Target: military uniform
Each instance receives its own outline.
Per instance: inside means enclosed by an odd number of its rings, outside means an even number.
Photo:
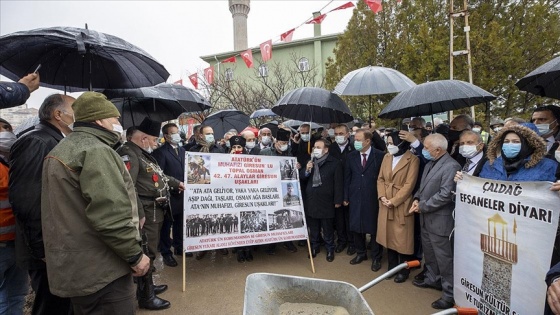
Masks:
[[[164,210],[161,203],[157,202],[155,198],[164,197],[168,198],[168,191],[178,190],[180,181],[172,177],[166,176],[161,169],[154,158],[147,152],[134,143],[129,141],[121,146],[117,151],[121,156],[133,180],[138,197],[138,207],[140,219],[144,216],[146,219],[143,228],[148,238],[148,247],[152,255],[156,256],[160,232],[164,218]]]
[[[290,195],[286,194],[283,199],[284,205],[285,206],[289,206],[300,205],[299,196],[294,195]]]

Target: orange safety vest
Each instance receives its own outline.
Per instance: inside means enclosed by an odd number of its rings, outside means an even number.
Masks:
[[[0,241],[8,241],[15,240],[15,218],[8,198],[9,178],[9,168],[1,162],[0,165]]]

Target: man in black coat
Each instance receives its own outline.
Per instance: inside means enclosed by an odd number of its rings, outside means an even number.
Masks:
[[[246,151],[248,155],[259,155],[261,150],[256,140],[256,137],[254,132],[250,130],[246,130],[241,133],[241,135],[245,140],[246,141],[245,146]]]
[[[172,217],[166,215],[161,229],[159,246],[165,265],[173,267],[178,265],[169,247],[173,246],[176,255],[182,255],[182,247],[183,236],[182,232],[183,228],[183,213],[184,195],[179,191],[174,191],[170,193],[170,205]],[[184,148],[180,146],[181,136],[177,125],[173,123],[169,123],[162,127],[162,132],[165,139],[164,145],[154,151],[151,155],[157,160],[158,164],[165,174],[184,182],[185,152]],[[171,230],[173,236],[171,240],[170,235]],[[192,252],[187,254],[192,257]]]
[[[16,220],[16,258],[19,266],[29,272],[32,287],[36,294],[31,314],[70,314],[72,309],[70,299],[58,297],[52,294],[48,286],[41,221],[41,185],[43,159],[64,137],[72,131],[69,126],[73,124],[73,114],[72,105],[75,99],[69,96],[58,94],[53,94],[46,98],[40,107],[38,114],[41,122],[32,130],[21,136],[12,146],[10,154],[10,168],[9,197]]]
[[[195,136],[196,144],[190,147],[189,151],[192,152],[220,153],[224,153],[223,149],[220,146],[216,145],[215,137],[214,132],[212,127],[207,125],[201,125],[198,132]]]
[[[371,270],[378,271],[381,267],[382,246],[375,241],[377,233],[377,226],[379,209],[379,205],[377,189],[377,180],[381,166],[382,161],[385,153],[372,147],[372,141],[373,135],[370,131],[358,130],[355,135],[354,146],[356,150],[348,154],[344,171],[344,205],[349,205],[349,226],[354,236],[354,241],[357,253],[356,257],[351,260],[350,265],[358,264],[367,259],[365,240],[366,240],[366,234],[371,234],[372,254],[372,263]]]
[[[337,235],[337,245],[335,250],[336,254],[342,252],[348,245],[347,254],[353,256],[356,252],[353,239],[353,236],[349,229],[349,206],[343,206],[337,210],[336,208],[334,222]],[[335,142],[329,146],[329,155],[339,160],[341,163],[344,171],[347,154],[355,150],[350,140],[349,128],[345,124],[340,124],[334,128],[335,132]]]
[[[320,234],[322,229],[323,233],[323,237],[327,251],[326,261],[331,262],[334,260],[334,253],[335,249],[334,240],[334,222],[335,212],[341,207],[343,199],[343,171],[341,162],[328,153],[329,147],[329,143],[323,139],[315,140],[312,154],[313,158],[300,171],[302,180],[305,186],[306,195],[306,199],[304,200],[308,226],[310,230],[311,246],[312,256],[315,257],[320,250]]]

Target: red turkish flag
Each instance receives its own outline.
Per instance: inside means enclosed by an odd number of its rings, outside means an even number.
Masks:
[[[179,80],[174,82],[173,84],[183,85],[183,80],[181,79]]]
[[[212,84],[214,79],[214,68],[215,67],[211,66],[205,69],[204,70],[204,74],[205,78],[208,83],[208,84]]]
[[[319,24],[325,19],[326,15],[327,14],[323,14],[305,23],[306,24]]]
[[[347,2],[347,3],[329,11],[330,12],[338,10],[346,9],[349,8],[354,7],[354,4],[351,2]]]
[[[241,56],[247,67],[249,68],[253,67],[253,60],[252,51],[253,50],[249,49],[248,50],[242,53],[241,52]]]
[[[375,13],[382,11],[382,7],[381,0],[364,0],[365,2],[371,10]]]
[[[292,29],[280,35],[280,37],[281,41],[285,42],[289,42],[292,41],[292,37],[295,30],[295,28]]]
[[[272,57],[272,41],[270,40],[267,41],[260,44],[260,50],[263,62],[265,62],[271,59]]]
[[[195,89],[198,89],[198,77],[197,73],[195,73],[189,76],[188,77],[190,81],[193,85]]]
[[[237,57],[234,56],[230,57],[222,61],[222,63],[234,63],[236,62],[236,58]]]

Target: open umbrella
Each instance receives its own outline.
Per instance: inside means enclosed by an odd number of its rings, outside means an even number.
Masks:
[[[255,111],[250,115],[251,120],[252,119],[264,117],[273,117],[278,115],[270,110],[272,109],[260,109]]]
[[[273,112],[283,117],[309,122],[324,123],[345,123],[353,120],[350,110],[344,101],[337,95],[325,89],[314,87],[305,87],[292,90],[283,96],[272,109]]]
[[[101,89],[136,88],[154,85],[165,81],[170,75],[161,64],[143,50],[118,37],[86,29],[67,27],[54,27],[18,32],[0,36],[0,73],[15,81],[33,71],[40,65],[41,85],[62,89],[73,87],[79,90],[90,89]]]
[[[231,129],[235,129],[239,132],[246,128],[249,124],[249,116],[240,111],[236,110],[222,110],[208,116],[202,123],[204,125],[208,125],[213,128],[214,134],[216,139],[221,139],[227,131]]]
[[[282,123],[284,124],[282,125],[296,129],[300,126],[305,123],[309,124],[309,122],[305,122],[297,120],[288,120]],[[311,129],[317,129],[322,127],[324,127],[316,123],[311,122],[310,125]]]
[[[405,75],[395,69],[376,66],[368,66],[350,72],[344,76],[335,88],[333,92],[340,95],[349,96],[369,96],[369,103],[370,121],[372,117],[373,108],[372,95],[380,95],[400,92],[417,85]]]
[[[182,85],[165,83],[162,83],[155,86],[154,85],[154,89],[160,90],[171,96],[180,103],[184,110],[184,112],[190,112],[203,111],[212,107],[208,100],[196,91]]]
[[[456,80],[442,80],[424,83],[413,87],[400,93],[383,109],[379,115],[380,118],[390,119],[423,116],[472,106],[478,104],[488,102],[496,99],[496,96],[474,85],[467,82]]]
[[[110,100],[117,108],[121,114],[120,121],[124,129],[126,128],[139,125],[146,116],[153,120],[162,122],[175,119],[184,111],[181,105],[174,100],[151,98],[115,98]]]
[[[534,70],[518,81],[515,85],[521,90],[526,91],[536,95],[549,97],[551,98],[560,99],[560,57],[557,57],[544,64]]]

